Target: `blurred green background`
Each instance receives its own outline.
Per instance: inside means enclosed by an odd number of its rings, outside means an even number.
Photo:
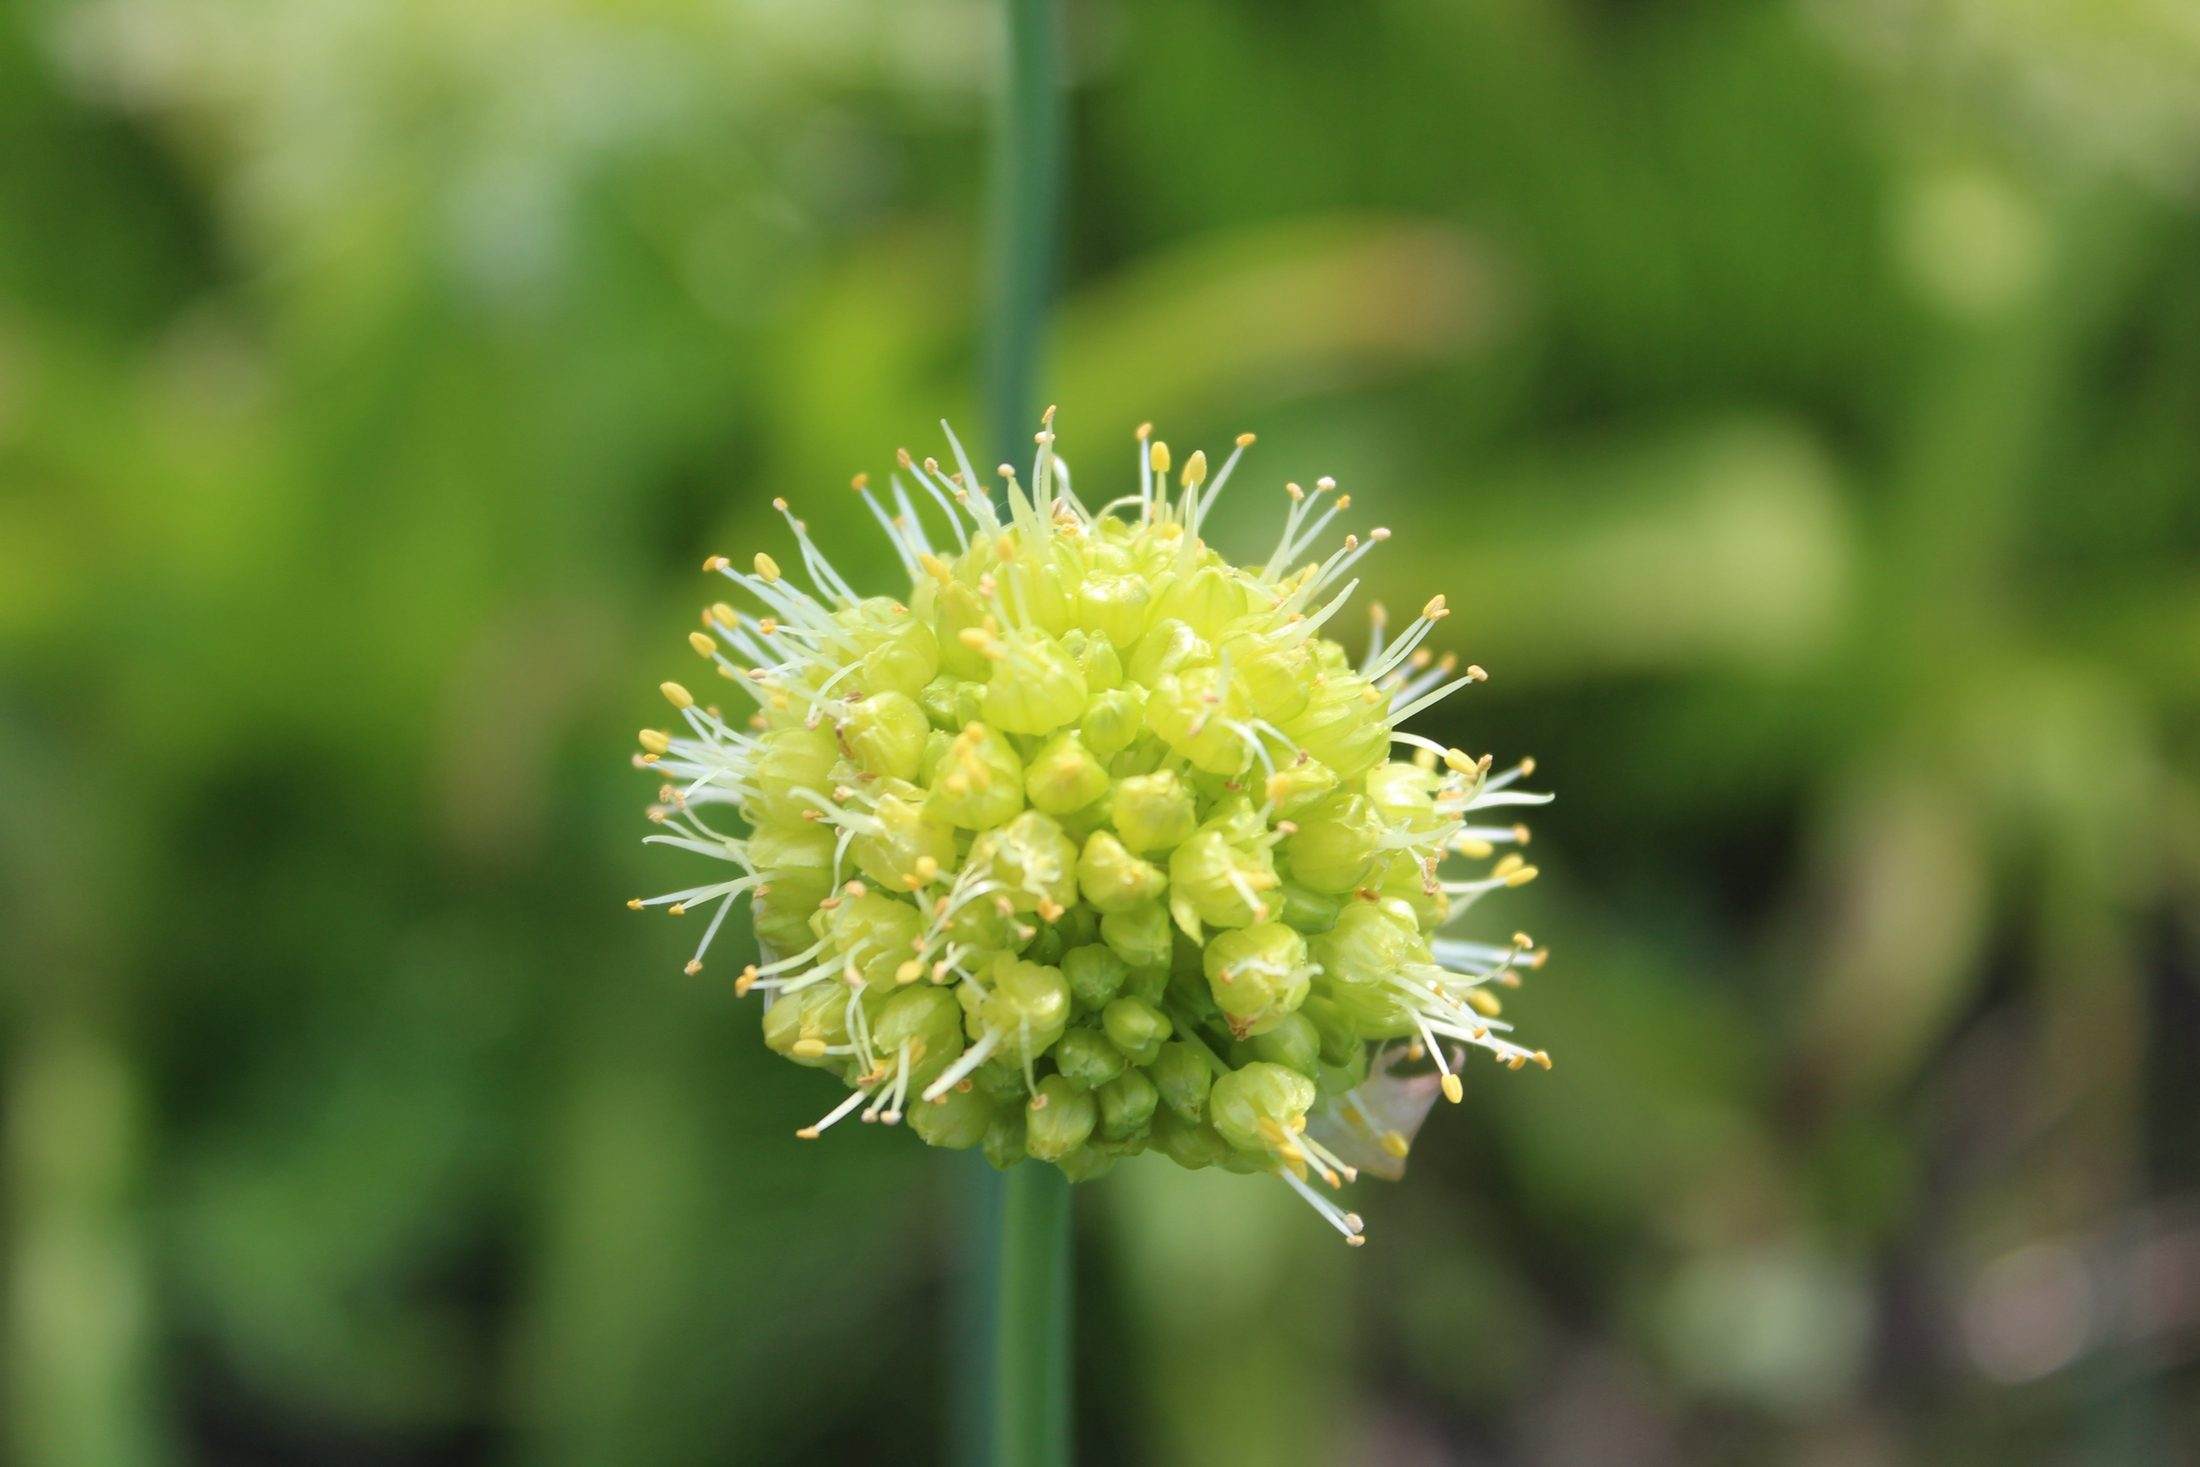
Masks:
[[[1214,538],[1264,548],[1281,480],[1333,473],[1398,534],[1372,576],[1394,605],[1450,593],[1449,644],[1495,675],[1428,731],[1502,757],[1533,751],[1561,799],[1537,826],[1543,880],[1497,914],[1555,949],[1516,1011],[1557,1071],[1483,1077],[1426,1131],[1407,1185],[1362,1184],[1372,1246],[1350,1253],[1280,1188],[1141,1162],[1080,1191],[1079,1431],[1087,1460],[1188,1464],[2167,1462],[2200,1458],[2200,17],[2187,0],[1486,0],[1373,4],[1075,3],[1067,246],[1049,392],[1082,486],[1127,482],[1140,418],[1183,449],[1262,435]],[[16,0],[0,22],[0,1452],[23,1465],[949,1461],[962,1377],[949,1326],[973,1171],[874,1127],[799,1146],[823,1082],[766,1054],[723,981],[682,977],[685,941],[620,904],[678,881],[644,851],[631,741],[684,652],[703,554],[768,543],[771,495],[791,494],[875,577],[891,563],[840,487],[976,414],[994,7],[981,1]]]

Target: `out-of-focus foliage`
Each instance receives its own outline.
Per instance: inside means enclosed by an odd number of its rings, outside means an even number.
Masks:
[[[1438,731],[1470,749],[1536,753],[1564,798],[1540,824],[1531,929],[1557,951],[1517,1005],[1557,1072],[1484,1078],[1422,1135],[1412,1183],[1370,1200],[1371,1246],[1348,1254],[1277,1187],[1130,1165],[1083,1194],[1082,1431],[1095,1461],[2174,1461],[2200,1448],[2200,409],[2200,26],[2177,0],[1273,4],[1141,0],[1074,6],[1074,177],[1053,389],[1082,488],[1127,470],[1141,417],[1185,448],[1259,430],[1247,488],[1332,471],[1397,535],[1374,575],[1394,605],[1451,593],[1450,643],[1494,672]],[[746,1008],[619,905],[644,882],[625,747],[680,650],[699,557],[756,541],[776,492],[813,507],[971,403],[991,9],[982,3],[250,4],[236,0],[30,0],[0,11],[0,1180],[0,1451],[23,1464],[945,1458],[958,1377],[947,1285],[968,1227],[969,1172],[865,1130],[805,1149],[790,1134],[830,1097],[764,1055]],[[1216,538],[1268,520],[1249,492]]]

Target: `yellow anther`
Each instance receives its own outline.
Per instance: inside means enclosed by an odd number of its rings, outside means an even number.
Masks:
[[[1135,436],[1138,441],[1143,442],[1150,440],[1153,430],[1153,424],[1149,422],[1143,422],[1135,429]]]
[[[1447,1074],[1442,1077],[1441,1084],[1442,1092],[1447,1100],[1454,1104],[1462,1103],[1463,1097],[1463,1085],[1457,1074]]]
[[[1523,864],[1505,874],[1505,883],[1510,889],[1524,886],[1535,880],[1539,873],[1538,868],[1532,865]]]
[[[694,706],[695,700],[690,692],[678,682],[668,681],[660,684],[660,691],[675,708],[685,710]]]
[[[1249,432],[1238,434],[1235,440],[1235,447],[1244,448],[1252,446],[1256,441],[1256,435]]]
[[[1184,488],[1196,488],[1205,482],[1207,471],[1207,461],[1203,450],[1194,450],[1186,460],[1180,478],[1180,482]]]
[[[727,569],[730,565],[730,561],[724,555],[711,555],[704,560],[702,568],[706,572],[715,572]]]
[[[662,731],[644,728],[639,733],[639,744],[652,755],[663,755],[669,748],[669,735]]]
[[[680,917],[686,914],[687,909],[685,903],[675,903],[667,908],[667,915],[674,917]]]
[[[1488,675],[1486,671],[1478,665],[1469,664],[1465,671],[1465,676],[1477,683],[1487,681]]]
[[[904,962],[897,967],[895,977],[897,984],[909,984],[918,981],[924,974],[925,966],[921,961],[913,959]]]
[[[1171,460],[1167,443],[1157,440],[1152,443],[1149,453],[1149,462],[1152,469],[1156,474],[1166,474],[1170,468]]]
[[[761,551],[754,556],[754,566],[758,575],[767,582],[777,582],[781,574],[778,564],[769,554]]]
[[[1439,594],[1430,599],[1420,613],[1423,618],[1433,621],[1441,619],[1448,614],[1445,595]]]
[[[644,910],[645,905],[642,899],[634,898],[627,901],[626,905],[629,910],[636,911],[640,911]]]
[[[702,972],[703,964],[699,959],[692,959],[684,965],[684,973],[688,976],[696,976]]]
[[[1495,1018],[1501,1014],[1501,1002],[1492,994],[1480,988],[1469,990],[1465,996],[1465,1000],[1477,1013],[1486,1018]]]
[[[1529,1057],[1531,1061],[1547,1072],[1552,1068],[1552,1062],[1547,1052],[1538,1050]]]
[[[864,492],[868,487],[868,473],[856,473],[851,480],[851,489],[859,493]]]
[[[947,583],[953,579],[952,569],[936,555],[929,552],[920,552],[918,559],[922,568],[940,582]]]
[[[688,640],[690,645],[700,655],[707,658],[715,656],[717,646],[715,640],[704,632],[697,631],[689,633]]]
[[[739,613],[727,603],[717,602],[710,607],[710,615],[719,623],[729,629],[737,628],[740,620]]]
[[[1410,1152],[1410,1143],[1402,1133],[1396,1130],[1389,1130],[1382,1134],[1378,1143],[1383,1151],[1394,1158],[1404,1160]]]

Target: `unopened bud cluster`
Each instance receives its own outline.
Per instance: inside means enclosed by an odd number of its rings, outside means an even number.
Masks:
[[[1139,431],[1136,493],[1088,510],[1053,448],[1050,411],[1027,490],[1004,465],[1005,517],[953,439],[954,468],[904,454],[888,495],[854,485],[909,575],[904,597],[860,596],[785,507],[796,563],[708,561],[740,597],[708,607],[690,642],[727,686],[721,707],[667,682],[680,731],[644,730],[640,761],[663,779],[651,840],[729,864],[721,879],[634,903],[703,922],[693,973],[738,898],[748,898],[761,953],[733,985],[762,999],[765,1043],[794,1062],[831,1073],[849,1092],[804,1138],[849,1117],[908,1126],[933,1146],[980,1149],[998,1167],[1032,1157],[1082,1179],[1149,1148],[1181,1163],[1279,1175],[1353,1243],[1362,1224],[1312,1184],[1342,1185],[1363,1167],[1394,1176],[1433,1093],[1460,1099],[1457,1065],[1476,1047],[1513,1068],[1549,1059],[1512,1041],[1496,995],[1543,957],[1527,939],[1472,941],[1449,930],[1478,897],[1534,878],[1516,849],[1528,833],[1495,813],[1548,799],[1515,788],[1529,764],[1505,770],[1401,729],[1403,722],[1483,675],[1422,646],[1447,611],[1440,596],[1394,637],[1378,607],[1362,658],[1322,634],[1357,586],[1350,573],[1386,531],[1316,549],[1349,501],[1331,482],[1289,487],[1281,539],[1262,563],[1232,564],[1203,542],[1200,528],[1252,437],[1213,475],[1195,452],[1172,481],[1168,447]]]

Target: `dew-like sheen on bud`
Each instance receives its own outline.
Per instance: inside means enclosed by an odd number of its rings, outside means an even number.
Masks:
[[[1280,1179],[1352,1243],[1362,1224],[1329,1195],[1367,1164],[1393,1176],[1432,1094],[1460,1095],[1456,1067],[1476,1049],[1515,1069],[1549,1059],[1514,1042],[1498,1001],[1544,953],[1503,925],[1470,936],[1467,909],[1535,875],[1518,852],[1528,762],[1502,771],[1403,725],[1483,674],[1426,645],[1447,611],[1441,596],[1396,628],[1377,611],[1367,653],[1355,662],[1335,619],[1363,559],[1388,533],[1328,528],[1350,502],[1329,479],[1287,486],[1281,536],[1236,562],[1203,539],[1209,507],[1231,485],[1250,434],[1220,463],[1139,437],[1127,492],[1073,495],[1048,427],[1029,476],[1008,478],[1002,503],[952,442],[953,470],[904,452],[891,503],[855,482],[909,578],[897,597],[860,595],[782,501],[792,548],[707,559],[704,570],[727,580],[691,641],[719,675],[706,696],[669,682],[635,759],[657,785],[650,840],[713,864],[697,884],[627,904],[684,918],[698,974],[735,904],[750,902],[757,952],[731,976],[734,993],[760,999],[766,1047],[838,1083],[841,1101],[796,1135],[811,1140],[848,1118],[909,1127],[928,1145],[981,1151],[994,1166],[1045,1163],[1084,1180],[1139,1152]]]

